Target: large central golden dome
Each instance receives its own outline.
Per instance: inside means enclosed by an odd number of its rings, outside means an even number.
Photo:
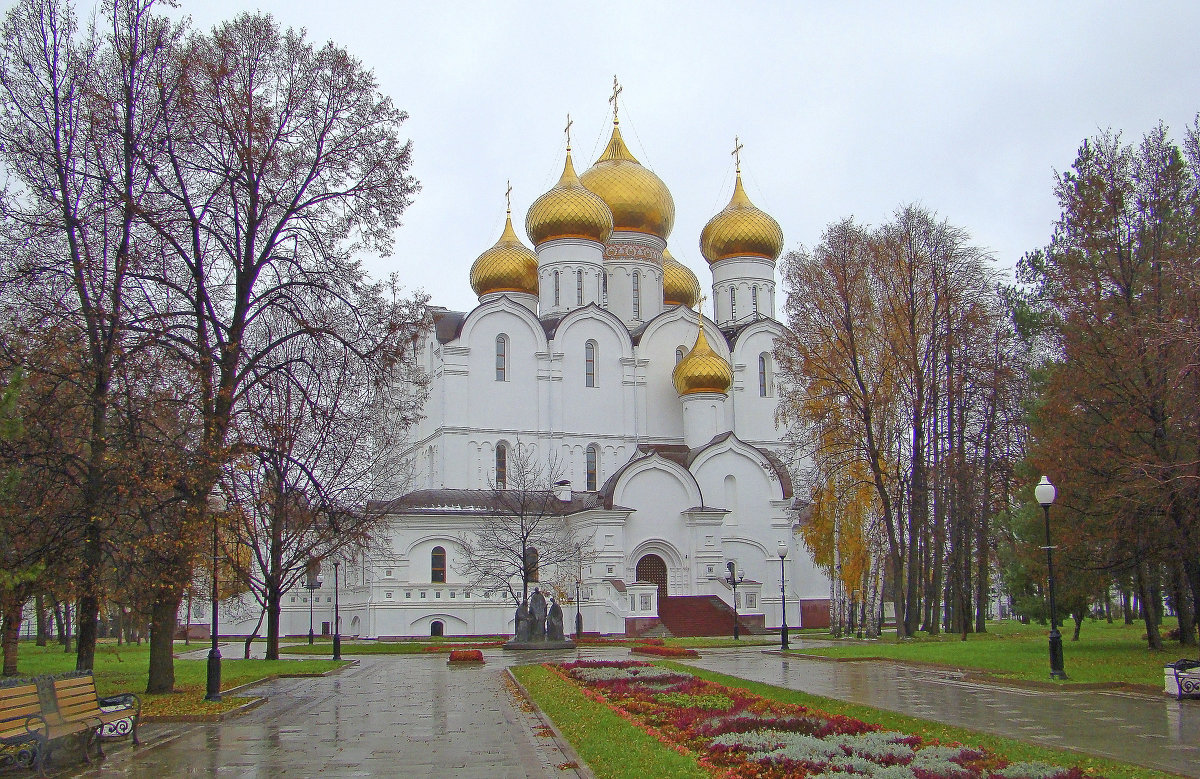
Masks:
[[[495,245],[480,255],[471,266],[470,283],[477,296],[498,292],[538,294],[537,255],[520,241],[513,229],[509,212],[502,235]]]
[[[701,288],[698,280],[691,270],[673,257],[668,249],[663,250],[663,269],[664,305],[682,305],[690,309],[695,307],[701,296]]]
[[[679,396],[698,393],[709,392],[727,394],[733,380],[732,370],[728,362],[711,349],[704,334],[703,324],[701,323],[695,344],[692,349],[673,369],[673,382]]]
[[[624,144],[618,125],[615,121],[610,142],[595,164],[579,177],[583,185],[603,199],[611,211],[614,230],[650,234],[666,240],[673,226],[675,211],[673,199],[667,187],[656,174],[641,165]]]
[[[583,186],[574,169],[570,151],[568,146],[564,169],[558,183],[534,202],[527,213],[525,230],[535,246],[559,238],[581,238],[601,243],[606,242],[613,231],[613,217],[604,200]]]
[[[781,228],[776,220],[752,204],[744,190],[739,170],[737,174],[734,192],[729,205],[709,221],[702,231],[700,242],[701,253],[710,264],[731,257],[749,256],[766,258],[775,261],[783,249],[783,236]]]

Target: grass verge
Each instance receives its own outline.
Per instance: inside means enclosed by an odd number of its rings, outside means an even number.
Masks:
[[[851,659],[879,658],[932,663],[979,671],[1010,680],[1049,682],[1048,628],[1034,624],[1026,625],[1010,620],[987,623],[988,632],[970,634],[965,642],[959,635],[920,635],[901,641],[885,639],[874,641],[847,640],[837,646],[800,649],[806,655]],[[1184,647],[1172,642],[1161,652],[1148,651],[1144,637],[1144,624],[1109,623],[1099,620],[1085,621],[1078,641],[1071,641],[1072,627],[1064,629],[1064,664],[1069,679],[1061,684],[1125,683],[1162,689],[1164,664],[1186,656],[1196,657],[1196,647]],[[1163,622],[1164,633],[1174,625]]]
[[[578,687],[560,678],[541,665],[516,666],[510,670],[526,688],[538,706],[547,714],[587,765],[600,779],[643,779],[648,776],[689,778],[711,776],[696,763],[696,758],[673,751],[642,730],[618,716],[606,707],[585,697]]]
[[[114,642],[100,641],[97,646],[93,672],[99,696],[127,692],[137,693],[142,699],[144,717],[209,717],[227,712],[252,700],[254,696],[226,696],[218,703],[203,700],[207,677],[207,660],[174,660],[175,693],[149,695],[144,693],[148,679],[149,645],[125,644],[119,647]],[[331,660],[283,660],[277,661],[233,659],[222,659],[221,689],[226,690],[283,674],[320,674],[345,665]],[[21,641],[19,651],[19,673],[30,676],[68,672],[75,669],[75,653],[66,654],[59,644],[39,648],[32,642]]]

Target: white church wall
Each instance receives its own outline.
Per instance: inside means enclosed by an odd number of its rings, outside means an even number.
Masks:
[[[778,389],[775,382],[774,340],[783,329],[776,323],[764,320],[743,330],[735,342],[732,357],[735,375],[735,388],[731,394],[733,419],[733,428],[743,441],[768,448],[778,448],[782,432],[774,419],[778,398]],[[766,396],[761,394],[759,367],[760,355],[766,359]]]

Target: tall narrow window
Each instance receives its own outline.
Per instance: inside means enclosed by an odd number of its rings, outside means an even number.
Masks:
[[[601,292],[602,306],[603,304],[606,308],[608,304],[608,278],[606,273],[602,273],[601,280],[602,289]]]
[[[582,306],[584,302],[583,285],[583,274],[582,270],[578,270],[576,274],[577,286],[577,305]]]
[[[495,353],[496,381],[506,381],[507,345],[507,337],[503,334],[497,336],[495,344]]]
[[[432,550],[431,557],[431,582],[436,583],[446,583],[446,552],[443,547],[437,546]]]
[[[640,321],[640,272],[634,271],[632,279],[633,318]]]
[[[598,470],[598,447],[593,444],[588,447],[586,451],[586,490],[593,491],[597,490]]]
[[[503,444],[499,444],[496,449],[495,458],[495,485],[497,489],[506,489],[507,473],[507,447]]]
[[[684,358],[686,354],[685,348],[681,346],[676,349],[676,365],[678,365]]]
[[[759,313],[758,294],[758,289],[755,285],[752,289],[752,311],[756,319]]]
[[[731,320],[736,320],[736,311],[735,290],[732,286],[729,291],[730,305],[730,316]]]
[[[761,397],[768,397],[770,394],[771,379],[770,374],[769,355],[764,353],[759,356],[758,362],[759,388]]]
[[[595,341],[588,341],[585,345],[585,387],[595,387],[595,368],[596,346]]]
[[[553,302],[554,306],[558,306],[560,303],[560,276],[559,271],[555,270],[553,274]]]

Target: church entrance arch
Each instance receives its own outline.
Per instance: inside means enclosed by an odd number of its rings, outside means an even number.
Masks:
[[[636,581],[652,583],[657,585],[659,599],[667,597],[667,567],[662,558],[655,554],[646,554],[636,564],[635,575]]]

